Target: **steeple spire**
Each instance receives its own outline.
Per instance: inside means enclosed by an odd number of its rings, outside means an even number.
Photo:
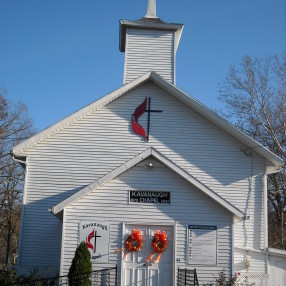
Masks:
[[[147,13],[145,17],[148,18],[157,18],[156,13],[156,0],[149,0],[147,9]]]

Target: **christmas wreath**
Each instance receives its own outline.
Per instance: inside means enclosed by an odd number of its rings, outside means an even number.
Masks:
[[[121,249],[117,249],[114,251],[118,252],[116,253],[124,251],[124,249],[127,249],[127,253],[124,255],[123,259],[125,259],[126,255],[130,252],[136,252],[140,251],[143,246],[143,240],[142,235],[139,229],[135,229],[128,237],[125,242],[125,247]]]
[[[125,246],[129,253],[130,252],[136,252],[140,251],[143,246],[143,242],[142,235],[140,231],[141,230],[135,229],[128,237],[125,243]]]
[[[153,253],[152,251],[152,253],[147,260],[147,262],[150,262],[155,253],[157,253],[159,254],[155,261],[155,263],[158,263],[160,260],[161,254],[167,249],[168,243],[167,236],[165,232],[163,230],[160,234],[160,232],[158,229],[154,235],[154,238],[152,242]]]

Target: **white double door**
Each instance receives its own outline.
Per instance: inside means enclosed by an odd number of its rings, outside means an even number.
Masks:
[[[124,238],[125,240],[134,229],[138,229],[141,231],[143,238],[143,248],[138,252],[132,252],[128,253],[122,263],[122,278],[123,286],[173,286],[173,270],[174,257],[173,248],[174,226],[150,225],[149,226],[143,225],[126,225],[125,228]],[[157,230],[161,231],[164,230],[167,235],[168,245],[167,249],[161,254],[160,260],[158,263],[154,263],[159,253],[155,253],[155,254],[150,262],[147,262],[148,257],[152,254],[152,241]]]

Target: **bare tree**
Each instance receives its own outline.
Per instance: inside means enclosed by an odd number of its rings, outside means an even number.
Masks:
[[[284,160],[286,159],[286,55],[285,53],[280,56],[275,55],[252,59],[248,56],[243,57],[239,68],[231,66],[227,76],[220,86],[219,99],[226,104],[226,111],[222,112],[224,116],[235,124],[241,130],[259,142]],[[286,201],[286,170],[285,165],[281,172],[277,174],[270,175],[268,181],[269,222],[270,235],[269,238],[269,245],[282,248],[286,248],[284,220]]]
[[[17,255],[21,208],[22,197],[24,178],[24,169],[11,158],[10,153],[11,148],[25,139],[31,136],[33,132],[32,125],[32,121],[29,119],[26,107],[21,103],[15,105],[7,102],[6,96],[6,92],[3,88],[0,92],[0,247],[0,254],[1,264],[7,266],[10,262],[13,263]]]

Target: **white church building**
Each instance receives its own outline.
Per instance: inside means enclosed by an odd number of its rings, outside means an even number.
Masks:
[[[280,170],[284,163],[281,159],[183,91],[176,87],[176,55],[184,25],[163,22],[156,16],[156,0],[149,0],[146,16],[136,21],[120,20],[120,51],[125,53],[124,81],[122,86],[16,146],[12,150],[14,159],[25,167],[26,173],[22,212],[18,267],[23,273],[37,266],[44,269],[49,267],[61,275],[66,275],[78,244],[82,241],[88,242],[94,269],[118,266],[118,285],[167,286],[176,285],[177,268],[196,269],[200,285],[214,280],[220,272],[230,275],[239,272],[257,285],[286,285],[286,252],[268,248],[267,195],[267,176]],[[152,253],[152,242],[157,231],[164,231],[167,237],[168,245],[159,258],[157,253],[148,261]],[[138,251],[127,251],[126,242],[135,229],[140,231],[143,243]]]

